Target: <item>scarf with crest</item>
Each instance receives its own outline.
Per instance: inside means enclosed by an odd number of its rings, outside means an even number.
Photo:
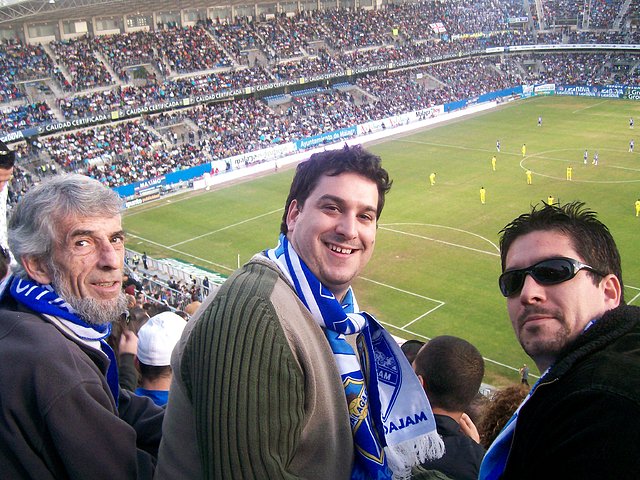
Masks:
[[[279,268],[294,286],[297,294],[326,335],[340,373],[348,405],[356,455],[352,479],[408,479],[411,467],[443,455],[445,446],[437,433],[434,417],[424,391],[402,351],[388,332],[369,314],[359,311],[351,287],[341,303],[315,276],[297,254],[285,236],[280,234],[278,247],[264,252]],[[358,357],[344,336],[357,333]]]
[[[10,281],[10,293],[14,299],[28,308],[41,314],[53,315],[79,338],[84,341],[90,341],[99,342],[102,352],[106,354],[110,361],[106,377],[111,392],[117,405],[119,388],[117,363],[115,353],[106,341],[111,332],[112,324],[94,325],[83,321],[66,301],[57,294],[51,285],[42,285],[31,280],[22,279],[14,276]]]

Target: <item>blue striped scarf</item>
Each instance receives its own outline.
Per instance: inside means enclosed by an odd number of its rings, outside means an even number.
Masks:
[[[9,280],[11,294],[14,299],[28,308],[41,314],[47,314],[56,317],[79,338],[85,341],[98,341],[102,351],[106,354],[110,361],[106,377],[111,392],[117,405],[119,388],[117,363],[114,351],[105,340],[111,333],[112,324],[98,325],[89,324],[77,316],[73,308],[63,298],[59,297],[51,285],[42,285],[32,281],[13,277]]]
[[[534,385],[495,439],[490,446],[485,455],[481,464],[479,475],[479,480],[496,480],[501,476],[504,471],[509,454],[514,435],[519,412],[535,391],[537,387],[542,381],[549,369],[547,369]],[[583,332],[592,326],[595,321],[591,321],[585,328]]]
[[[341,305],[336,298],[315,276],[297,254],[285,236],[280,234],[279,245],[274,249],[267,250],[263,253],[274,262],[294,286],[298,296],[325,333],[341,376],[349,409],[356,455],[352,479],[396,479],[409,478],[411,467],[443,455],[445,446],[437,433],[434,417],[423,389],[401,350],[388,332],[369,314],[358,311],[357,303],[350,287]],[[360,360],[344,336],[359,333],[357,343]]]

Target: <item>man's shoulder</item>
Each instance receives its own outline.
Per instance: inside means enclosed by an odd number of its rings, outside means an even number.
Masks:
[[[637,347],[640,342],[640,307],[623,306],[608,312],[577,341],[572,348],[550,373],[552,377],[559,376],[565,380],[558,384],[558,388],[567,388],[573,391],[577,389],[581,391],[628,397],[640,403],[640,351]]]
[[[0,350],[0,358],[9,355],[19,355],[23,362],[27,362],[29,358],[39,359],[46,358],[52,361],[61,361],[64,357],[68,357],[72,363],[77,365],[77,358],[82,353],[83,362],[95,364],[98,360],[102,354],[66,333],[51,321],[36,312],[30,310],[9,308],[4,302],[0,308],[0,341],[4,345]]]
[[[241,295],[249,297],[270,297],[274,287],[278,281],[282,281],[289,285],[288,281],[274,262],[265,256],[257,253],[252,259],[243,266],[234,272],[221,287],[216,296]]]
[[[25,309],[23,310],[15,308],[15,306],[3,301],[0,305],[0,339],[4,338],[20,331],[28,331],[31,335],[35,335],[34,339],[38,339],[38,332],[43,332],[43,335],[51,329],[56,329],[46,319],[35,312]]]
[[[188,323],[208,322],[214,318],[223,317],[237,320],[248,315],[257,320],[257,312],[262,312],[258,316],[262,316],[270,311],[274,316],[277,309],[273,304],[279,304],[286,297],[288,302],[297,297],[289,282],[280,271],[275,263],[263,255],[257,254],[247,263],[235,271],[218,289],[213,295],[208,296],[199,309],[199,315]],[[193,325],[187,330],[193,330]],[[275,289],[279,293],[274,293]]]

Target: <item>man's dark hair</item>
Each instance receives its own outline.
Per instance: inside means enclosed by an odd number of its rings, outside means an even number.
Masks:
[[[9,267],[11,260],[10,254],[8,250],[4,247],[0,245],[0,280],[4,279],[9,271]]]
[[[336,176],[346,172],[356,173],[375,182],[377,186],[378,192],[377,219],[379,219],[385,203],[385,195],[391,187],[392,183],[387,172],[381,165],[381,157],[367,152],[358,145],[353,147],[346,146],[340,149],[315,153],[307,160],[298,164],[295,175],[290,188],[290,192],[286,202],[280,230],[285,236],[288,232],[287,215],[290,205],[295,199],[301,209],[323,175]]]
[[[416,356],[419,351],[425,344],[423,341],[415,339],[411,339],[406,341],[401,345],[401,349],[408,361],[412,364]]]
[[[172,372],[171,366],[150,366],[138,361],[139,365],[140,373],[142,377],[148,380],[153,381],[163,378],[169,377]]]
[[[614,274],[619,280],[621,287],[621,303],[624,303],[624,289],[622,276],[620,255],[615,242],[608,228],[596,218],[596,212],[586,208],[584,202],[576,201],[562,205],[542,203],[541,205],[533,206],[531,212],[521,215],[504,227],[501,231],[500,246],[502,270],[504,272],[507,254],[512,243],[519,237],[537,231],[549,231],[556,232],[566,235],[582,261],[589,265],[595,270],[604,274]],[[601,278],[598,274],[588,272],[596,286],[600,282]]]
[[[15,152],[9,149],[7,145],[0,140],[0,168],[7,170],[14,167],[15,161]]]
[[[126,323],[128,328],[132,331],[137,334],[140,329],[144,324],[150,317],[144,309],[143,307],[135,306],[129,309],[129,315]]]
[[[466,411],[478,392],[484,375],[484,361],[480,353],[475,346],[463,339],[458,337],[443,335],[434,338],[421,348],[414,361],[414,367],[416,374],[422,376],[426,393],[432,405],[446,410],[460,412]]]

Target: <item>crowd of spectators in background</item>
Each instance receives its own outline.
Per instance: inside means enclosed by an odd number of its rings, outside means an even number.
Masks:
[[[10,102],[0,113],[0,131],[6,133],[101,114],[109,120],[112,112],[175,101],[179,107],[182,99],[221,92],[231,98],[214,104],[190,107],[122,122],[42,137],[22,152],[23,159],[32,159],[34,176],[60,171],[78,171],[92,176],[113,187],[151,178],[165,173],[336,130],[487,93],[523,83],[640,84],[636,56],[630,53],[532,53],[486,57],[474,56],[493,46],[533,44],[638,42],[638,34],[624,31],[539,31],[510,27],[508,19],[528,15],[516,1],[478,0],[470,4],[430,2],[388,6],[379,10],[336,9],[249,19],[240,17],[229,23],[211,19],[189,27],[165,26],[156,30],[51,42],[48,46],[26,45],[17,41],[4,41],[0,47],[0,101]],[[274,105],[255,98],[231,97],[251,87],[318,76],[340,76],[355,68],[362,72],[340,88],[307,89]],[[16,82],[44,81],[58,82],[63,93],[50,99],[27,103],[17,101],[25,92]],[[544,1],[545,16],[567,15],[575,5],[565,1]],[[143,64],[148,75],[141,81],[132,82],[128,69]],[[620,11],[620,1],[603,6],[596,2],[592,10]],[[389,71],[389,64],[415,63],[413,70]],[[442,21],[446,31],[438,34],[423,26]]]

